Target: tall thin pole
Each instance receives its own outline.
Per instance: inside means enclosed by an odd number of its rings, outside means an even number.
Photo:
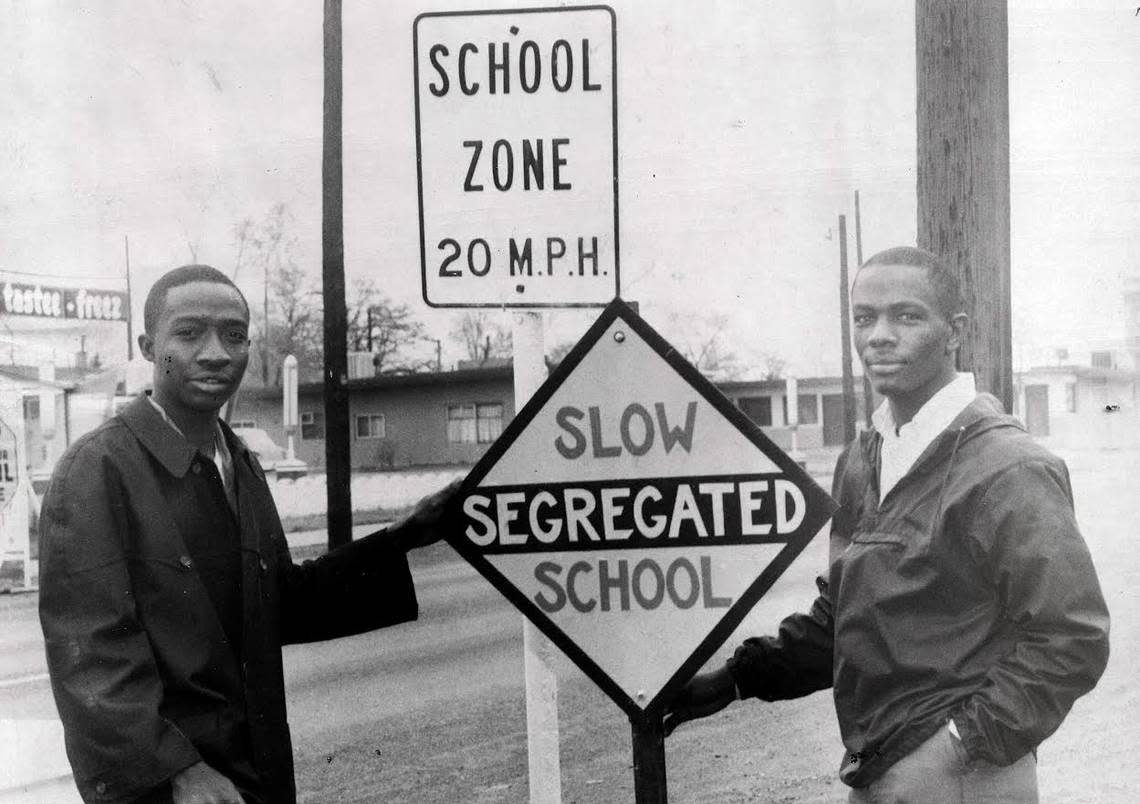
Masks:
[[[126,306],[127,342],[128,350],[127,352],[128,362],[133,361],[133,345],[134,339],[133,334],[132,317],[131,274],[130,263],[129,240],[127,235],[124,234],[126,290],[127,297]]]
[[[850,443],[856,436],[856,406],[852,366],[848,266],[846,216],[841,214],[838,221],[840,246],[840,284],[842,355],[842,380],[844,407],[844,443]]]
[[[324,78],[322,190],[322,261],[324,312],[324,376],[323,389],[325,420],[328,545],[330,549],[350,543],[352,519],[350,482],[349,405],[347,382],[347,314],[344,271],[342,127],[342,43],[341,0],[324,0]]]
[[[1013,403],[1010,268],[1010,221],[1008,15],[1006,0],[978,0],[966,4],[951,0],[916,0],[917,82],[917,244],[944,258],[958,275],[969,316],[967,336],[957,355],[960,369],[973,371],[979,388],[997,396],[1009,411]]]
[[[269,261],[267,255],[263,267],[263,317],[264,325],[261,355],[262,361],[262,378],[263,386],[269,386],[269,356],[270,332],[269,309]]]
[[[855,227],[856,255],[857,268],[863,265],[863,257],[861,227],[860,200],[859,190],[854,190]],[[873,392],[869,378],[864,370],[862,374],[862,387],[864,402],[865,425],[869,429],[872,425],[873,401]]]
[[[558,709],[558,682],[555,670],[556,654],[554,645],[529,619],[523,618],[523,648],[527,730],[529,802],[533,804],[558,804],[561,800],[561,782]],[[539,311],[523,310],[514,313],[512,327],[515,411],[521,410],[546,379],[543,315]]]

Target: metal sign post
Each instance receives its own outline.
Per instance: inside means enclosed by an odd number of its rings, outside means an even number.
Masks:
[[[601,306],[619,295],[617,169],[616,17],[606,6],[425,13],[416,18],[413,28],[417,167],[423,300],[434,307],[522,308],[512,328],[516,410],[522,409],[546,378],[542,316],[535,308]],[[524,663],[526,672],[530,801],[545,804],[561,801],[556,678],[552,662],[554,650],[548,637],[529,620],[524,623]]]
[[[632,734],[633,764],[635,783],[635,804],[667,804],[667,787],[665,745],[665,738],[661,714],[643,714],[630,717]]]
[[[556,804],[561,801],[558,705],[558,686],[554,666],[554,647],[548,638],[528,620],[524,619],[524,661],[527,723],[529,799],[532,804]],[[544,322],[542,314],[534,311],[521,311],[514,314],[512,334],[514,369],[515,409],[520,410],[539,388],[547,376],[544,349]]]
[[[666,793],[662,715],[669,701],[717,649],[828,519],[835,505],[810,477],[625,303],[615,299],[515,418],[467,477],[461,491],[463,528],[448,538],[452,545],[625,711],[631,722],[638,802],[664,802]]]

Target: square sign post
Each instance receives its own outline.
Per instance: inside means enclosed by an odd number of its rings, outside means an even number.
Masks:
[[[413,28],[417,164],[423,297],[431,307],[519,307],[514,326],[516,409],[521,409],[547,373],[542,346],[542,315],[534,308],[603,306],[619,294],[617,171],[616,16],[607,6],[425,13],[416,18]],[[560,801],[557,723],[557,687],[549,658],[554,648],[528,620],[524,631],[531,802]]]
[[[830,517],[836,505],[800,467],[621,300],[614,300],[468,475],[461,492],[464,529],[449,538],[450,543],[628,714],[632,726],[637,802],[666,801],[662,715],[672,697],[712,655]]]
[[[616,24],[613,10],[602,5],[558,8],[426,13],[414,20],[415,103],[423,296],[434,307],[551,307],[602,306],[619,294],[617,205]]]

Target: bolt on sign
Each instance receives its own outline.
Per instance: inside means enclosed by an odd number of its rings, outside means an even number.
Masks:
[[[467,477],[461,493],[463,524],[450,543],[631,716],[660,711],[676,691],[709,658],[830,517],[836,505],[799,466],[623,302],[615,299]]]
[[[413,31],[421,255],[424,301],[435,307],[495,307],[602,306],[618,294],[616,18],[608,6],[426,13],[416,18]]]

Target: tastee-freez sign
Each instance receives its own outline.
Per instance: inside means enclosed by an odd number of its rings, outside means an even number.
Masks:
[[[74,288],[58,288],[26,283],[4,282],[0,288],[0,312],[13,315],[98,321],[125,321],[128,309],[128,295],[122,292]]]
[[[624,303],[615,299],[467,477],[462,493],[463,529],[449,541],[628,713],[657,711],[712,654],[830,517],[835,504],[802,470]]]
[[[617,201],[616,46],[614,11],[604,6],[421,14],[414,22],[415,96],[423,299],[438,307],[530,307],[603,305],[619,294]]]

